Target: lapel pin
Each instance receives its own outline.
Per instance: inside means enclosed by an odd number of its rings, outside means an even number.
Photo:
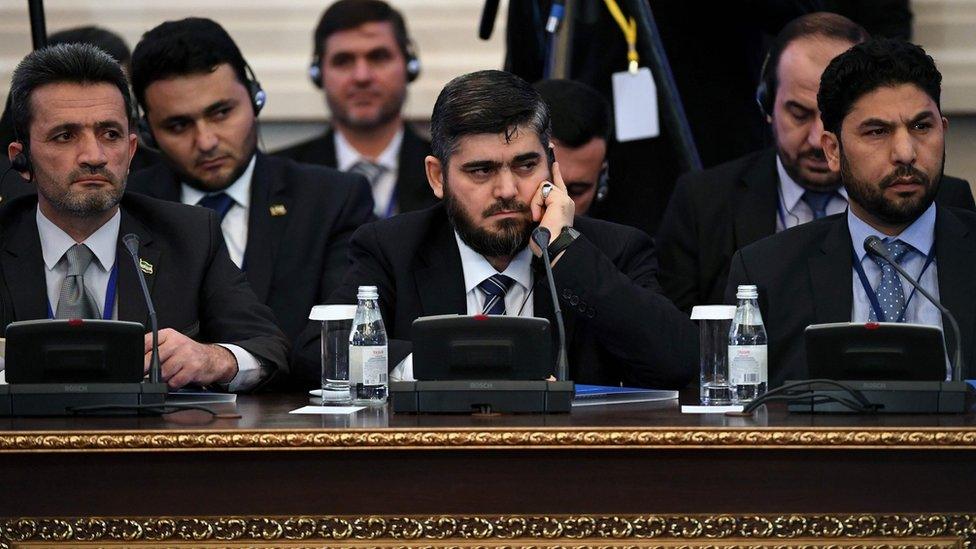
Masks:
[[[147,275],[151,275],[154,273],[154,269],[153,265],[140,257],[139,262],[139,266],[142,272]]]
[[[284,204],[275,204],[270,206],[269,210],[272,217],[278,217],[283,216],[287,214],[287,210]]]

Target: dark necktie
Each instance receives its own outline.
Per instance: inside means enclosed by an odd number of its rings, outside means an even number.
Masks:
[[[205,207],[214,210],[217,214],[220,220],[222,221],[234,203],[234,200],[227,194],[222,192],[207,195],[200,199],[197,205]]]
[[[882,272],[881,280],[875,291],[878,302],[884,315],[884,320],[890,322],[903,321],[902,317],[906,304],[901,280],[899,275],[889,263],[878,257],[871,256]],[[899,240],[884,239],[884,245],[889,255],[899,265],[911,247]],[[870,322],[878,320],[875,310],[872,307],[869,317]]]
[[[836,195],[836,191],[821,192],[806,190],[801,198],[810,208],[813,212],[814,220],[820,219],[826,216],[826,208],[832,198]]]
[[[371,187],[375,185],[378,180],[387,170],[383,165],[366,160],[360,160],[350,167],[348,171],[362,175],[367,179]]]
[[[94,299],[87,290],[84,283],[84,274],[94,257],[93,253],[85,244],[75,244],[65,252],[65,256],[68,264],[66,276],[61,286],[55,318],[62,319],[80,318],[85,319],[95,319],[99,317],[97,305]]]
[[[485,294],[485,301],[482,314],[491,315],[505,315],[506,313],[504,297],[508,290],[511,286],[514,280],[507,276],[500,274],[496,274],[486,279],[477,286],[480,291]]]

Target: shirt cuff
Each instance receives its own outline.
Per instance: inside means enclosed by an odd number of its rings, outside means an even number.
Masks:
[[[415,381],[413,374],[413,367],[412,352],[398,364],[390,373],[390,381]]]
[[[261,364],[259,360],[246,350],[236,345],[230,344],[222,344],[218,343],[216,344],[228,350],[234,355],[238,367],[238,371],[235,377],[226,385],[229,392],[239,392],[246,391],[253,388],[269,375],[270,369]]]

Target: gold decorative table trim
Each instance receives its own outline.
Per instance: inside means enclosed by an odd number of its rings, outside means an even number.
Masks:
[[[347,429],[273,430],[96,431],[82,432],[48,431],[26,432],[0,432],[0,452],[64,451],[247,450],[348,450],[353,449],[392,450],[591,449],[914,449],[976,449],[976,429],[968,428],[707,428],[616,428],[499,428],[485,429],[463,428],[351,430]]]
[[[819,547],[865,549],[925,548],[930,549],[971,548],[976,540],[976,517],[970,514],[826,515],[734,515],[558,516],[495,516],[311,517],[97,518],[0,519],[0,548],[104,546],[150,547],[321,547],[325,546],[386,547],[563,547],[758,548]]]

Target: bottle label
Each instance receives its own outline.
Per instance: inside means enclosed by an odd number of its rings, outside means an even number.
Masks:
[[[361,383],[367,386],[388,384],[388,369],[387,346],[383,345],[376,346],[350,346],[349,359],[350,385],[355,385]]]
[[[767,365],[767,345],[730,345],[728,349],[729,369],[729,377],[731,385],[746,385],[764,383],[768,382]]]

